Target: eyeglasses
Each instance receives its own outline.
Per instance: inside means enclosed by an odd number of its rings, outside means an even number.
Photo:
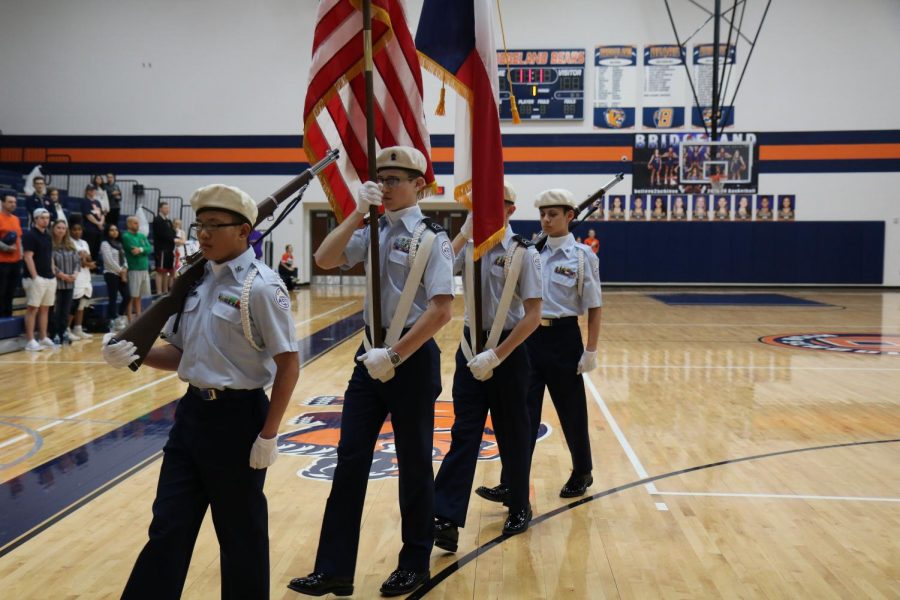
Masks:
[[[244,224],[244,222],[218,223],[203,223],[195,222],[190,225],[189,230],[192,236],[200,232],[205,232],[211,234],[221,228],[236,226],[240,226]]]
[[[403,181],[414,181],[416,178],[409,178],[401,179],[397,177],[393,176],[382,178],[376,178],[376,182],[382,186],[387,189],[393,188],[400,184]]]

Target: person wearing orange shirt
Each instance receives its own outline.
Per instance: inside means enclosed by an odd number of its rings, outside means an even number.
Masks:
[[[12,317],[12,304],[20,272],[20,263],[23,257],[21,244],[22,232],[20,220],[15,214],[17,199],[14,193],[4,193],[2,199],[2,209],[0,209],[0,317]]]
[[[595,255],[599,252],[600,243],[596,236],[595,230],[591,229],[588,232],[588,236],[581,242],[590,247],[592,251]]]

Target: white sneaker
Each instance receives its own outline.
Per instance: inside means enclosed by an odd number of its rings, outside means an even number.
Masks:
[[[75,331],[71,329],[67,329],[66,333],[71,341],[77,341],[83,339],[81,335],[78,335]]]
[[[56,345],[50,338],[46,338],[46,337],[41,340],[40,340],[39,344],[44,347],[53,348],[57,347],[57,343]]]
[[[84,331],[83,330],[82,326],[75,326],[73,332],[81,339],[92,339],[93,335]]]
[[[25,351],[36,352],[42,351],[45,348],[39,344],[36,340],[32,339],[32,340],[28,341],[25,347]]]

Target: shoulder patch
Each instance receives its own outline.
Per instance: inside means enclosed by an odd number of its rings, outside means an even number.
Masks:
[[[542,261],[539,253],[535,253],[533,259],[533,263],[537,270],[537,271],[542,272]]]
[[[525,247],[530,247],[534,245],[530,240],[526,240],[522,235],[518,234],[513,236],[513,240]]]
[[[290,299],[287,293],[281,286],[275,288],[274,298],[275,302],[278,306],[284,310],[290,310]]]
[[[449,241],[445,239],[441,244],[441,252],[444,257],[449,260],[453,261],[453,252],[452,247]]]
[[[431,219],[432,218],[425,217],[422,222],[425,223],[426,227],[436,234],[446,231],[442,227]]]

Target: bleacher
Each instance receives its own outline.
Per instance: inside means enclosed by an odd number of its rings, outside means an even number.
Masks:
[[[152,221],[155,210],[161,200],[169,202],[173,218],[177,216],[187,223],[193,220],[193,213],[180,196],[163,197],[161,190],[153,188],[134,189],[139,183],[133,180],[116,180],[123,194],[121,211],[118,225],[121,231],[126,228],[125,221],[128,215],[135,214],[137,210],[144,210],[148,221]],[[70,221],[73,217],[80,219],[83,199],[81,193],[90,180],[90,175],[73,175],[48,173],[45,177],[48,187],[56,187],[59,191],[61,204],[68,211]],[[13,303],[13,317],[0,319],[0,354],[24,348],[24,328],[25,296],[24,291],[19,285]],[[24,192],[25,174],[31,169],[23,167],[23,171],[0,167],[0,192],[16,194],[18,201],[16,213],[20,220],[24,232],[28,226],[28,218]],[[92,310],[104,315],[107,305],[107,287],[102,275],[94,274],[92,278]],[[142,303],[146,309],[156,297],[155,292],[153,297],[144,299]],[[151,289],[155,289],[155,281],[151,276]],[[69,195],[71,189],[79,195]],[[148,201],[154,210],[146,208]],[[153,269],[153,255],[149,258]],[[149,237],[153,242],[151,229]]]

